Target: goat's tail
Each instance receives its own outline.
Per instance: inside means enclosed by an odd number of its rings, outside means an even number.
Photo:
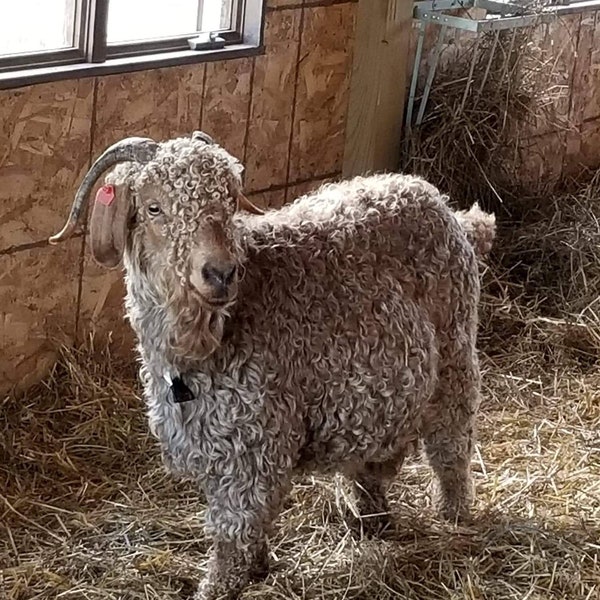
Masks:
[[[487,213],[481,210],[476,202],[468,211],[457,211],[456,215],[459,222],[463,227],[469,240],[473,246],[478,257],[483,258],[491,251],[496,234],[496,220],[494,214]]]

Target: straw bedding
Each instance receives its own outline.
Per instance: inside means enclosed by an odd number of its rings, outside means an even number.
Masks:
[[[392,490],[396,527],[380,541],[355,539],[348,530],[345,515],[353,508],[343,481],[309,478],[298,481],[281,517],[279,531],[272,543],[273,572],[266,582],[246,590],[245,598],[322,598],[389,599],[401,597],[420,599],[597,598],[600,588],[600,372],[571,367],[552,373],[541,350],[525,340],[522,355],[514,347],[484,359],[485,386],[475,471],[477,498],[474,524],[456,529],[437,520],[426,494],[431,472],[416,456],[405,467]],[[57,598],[82,599],[177,599],[189,597],[206,567],[208,543],[202,532],[202,499],[191,483],[174,481],[162,471],[154,441],[149,438],[133,373],[116,371],[109,361],[64,349],[62,361],[51,377],[20,400],[8,399],[2,405],[0,476],[0,597],[12,600]]]
[[[346,515],[354,509],[344,481],[309,477],[297,481],[280,520],[271,549],[272,572],[266,582],[247,589],[244,598],[370,599],[589,600],[600,597],[600,328],[597,301],[600,279],[599,178],[566,186],[550,195],[510,188],[507,168],[499,169],[470,137],[476,129],[484,147],[508,148],[500,122],[483,131],[481,121],[468,130],[473,114],[435,143],[441,132],[429,120],[411,143],[412,168],[469,203],[473,193],[500,216],[499,238],[484,274],[480,342],[484,380],[479,439],[474,467],[477,496],[473,523],[458,528],[438,521],[429,502],[430,472],[418,455],[409,460],[391,490],[395,526],[379,540],[354,538],[349,531]],[[203,499],[191,482],[175,481],[163,471],[155,442],[149,436],[133,366],[119,367],[107,353],[65,348],[52,375],[22,398],[5,398],[0,407],[0,596],[1,600],[66,599],[163,600],[189,598],[206,568],[208,543],[203,533]],[[480,94],[481,102],[514,102],[513,115],[532,105],[531,70],[512,71],[501,80],[503,61],[485,76],[494,83],[495,94]],[[449,109],[462,92],[447,72],[433,89],[429,115]],[[464,151],[473,153],[482,176],[464,178],[456,160]],[[524,49],[507,38],[500,47],[513,66],[512,53]],[[475,73],[481,83],[487,64],[485,52]],[[507,94],[502,81],[523,82]]]

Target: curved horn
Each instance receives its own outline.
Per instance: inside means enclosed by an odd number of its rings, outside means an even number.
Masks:
[[[204,132],[199,130],[197,130],[192,133],[191,138],[193,140],[198,140],[198,139],[210,145],[214,145],[215,143],[214,139],[210,136]]]
[[[158,148],[158,144],[150,138],[132,137],[122,140],[110,146],[98,157],[84,177],[76,193],[67,222],[60,232],[49,238],[50,244],[56,244],[67,239],[74,233],[80,216],[88,201],[90,193],[97,180],[107,169],[121,162],[133,162],[146,163],[153,159]]]

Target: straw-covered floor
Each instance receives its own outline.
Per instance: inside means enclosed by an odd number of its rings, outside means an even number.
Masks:
[[[486,53],[495,45],[488,40],[473,77],[493,81],[494,94],[481,93],[475,109],[443,137],[444,145],[436,144],[435,115],[461,101],[462,90],[451,73],[442,73],[433,90],[429,115],[418,138],[411,140],[412,167],[461,199],[477,197],[499,213],[500,234],[484,278],[480,342],[484,379],[479,438],[474,465],[477,496],[473,524],[457,528],[437,520],[428,497],[430,470],[416,457],[407,463],[392,489],[395,528],[379,540],[358,540],[350,534],[344,516],[351,505],[343,483],[327,478],[299,479],[284,510],[271,549],[272,572],[265,583],[248,588],[244,597],[270,600],[299,598],[344,599],[592,600],[600,597],[600,327],[597,302],[600,280],[599,180],[568,184],[566,190],[527,196],[506,186],[507,174],[481,148],[506,146],[504,126],[496,120],[488,130],[486,116],[500,102],[513,102],[512,114],[532,105],[527,76],[519,86],[514,60],[487,67]],[[109,356],[65,349],[59,366],[47,380],[20,399],[6,398],[0,406],[0,599],[63,599],[167,600],[189,598],[206,568],[208,545],[202,526],[203,500],[192,484],[173,481],[162,469],[155,441],[149,437],[133,367],[119,368]],[[486,177],[462,177],[458,162],[470,151]],[[509,57],[526,42],[507,39],[495,43]],[[514,94],[501,86],[510,79]],[[472,85],[473,94],[489,85]],[[468,137],[482,135],[479,146]]]
[[[279,532],[272,542],[273,571],[266,583],[248,589],[245,598],[422,599],[594,599],[600,590],[600,374],[596,369],[568,367],[552,372],[544,350],[553,351],[556,325],[526,324],[522,352],[514,346],[483,359],[485,382],[478,449],[474,466],[477,494],[474,524],[459,529],[438,521],[428,499],[429,469],[417,459],[408,463],[392,489],[396,526],[382,541],[358,540],[351,535],[343,518],[347,510],[345,486],[329,478],[299,480],[280,520]],[[191,484],[174,482],[162,469],[154,441],[149,437],[133,373],[117,371],[107,360],[98,361],[86,354],[66,351],[53,376],[22,399],[3,402],[0,438],[0,597],[10,599],[187,599],[206,568],[208,544],[202,529],[203,500]],[[530,335],[550,338],[549,346],[525,338]]]

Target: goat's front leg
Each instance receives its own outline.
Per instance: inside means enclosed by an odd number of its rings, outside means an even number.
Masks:
[[[196,596],[196,600],[233,600],[238,598],[243,590],[248,584],[264,579],[268,573],[268,548],[266,539],[258,540],[248,545],[242,546],[238,543],[215,538],[211,556],[209,560],[208,573],[200,585]]]
[[[254,481],[250,486],[245,477],[239,481],[228,479],[226,485],[221,481],[207,489],[208,510],[206,520],[207,531],[212,538],[213,546],[206,577],[199,588],[196,600],[236,600],[248,584],[264,579],[269,573],[267,535],[278,513],[283,499],[287,490],[287,486],[269,481]],[[239,471],[247,475],[249,472]]]

